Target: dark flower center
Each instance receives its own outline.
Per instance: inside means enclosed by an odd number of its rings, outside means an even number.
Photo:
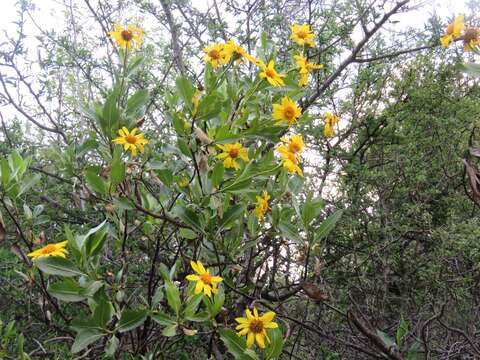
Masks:
[[[135,144],[137,142],[137,138],[134,135],[130,134],[126,136],[126,141],[131,144]]]
[[[249,327],[250,331],[256,334],[262,332],[264,327],[263,326],[263,322],[260,320],[254,319],[250,321]]]
[[[238,157],[239,151],[238,149],[234,148],[235,149],[231,149],[229,152],[229,157],[234,158]]]
[[[220,58],[220,52],[218,50],[214,49],[210,51],[209,50],[208,56],[209,54],[209,57],[216,60]]]
[[[133,37],[133,33],[129,30],[123,30],[121,33],[122,38],[126,41],[131,41]]]
[[[295,115],[295,110],[290,106],[289,106],[284,109],[284,115],[287,119],[291,120]]]

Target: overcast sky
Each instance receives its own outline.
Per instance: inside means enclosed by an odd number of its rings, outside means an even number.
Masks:
[[[429,14],[435,12],[444,18],[445,20],[464,11],[467,0],[427,0],[423,1],[417,0],[413,0],[413,3],[425,3],[421,10],[410,13],[404,16],[397,15],[397,20],[401,21],[404,26],[422,27]],[[37,23],[43,27],[48,28],[57,28],[63,24],[64,20],[61,10],[62,8],[61,1],[53,0],[33,0],[37,8],[35,14]],[[15,30],[15,25],[11,23],[17,20],[17,0],[1,0],[2,4],[2,9],[0,12],[0,29],[10,31]],[[211,3],[213,0],[191,0],[200,8],[205,7],[205,4]],[[34,31],[33,26],[26,29],[29,33]]]

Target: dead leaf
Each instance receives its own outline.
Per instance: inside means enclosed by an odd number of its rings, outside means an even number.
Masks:
[[[478,204],[480,204],[480,179],[478,174],[475,168],[465,159],[463,160],[466,170],[470,183],[471,188],[473,193],[473,197],[474,201]]]
[[[323,301],[328,300],[329,296],[322,291],[320,289],[318,286],[312,283],[304,282],[301,286],[306,295],[312,299],[320,301]]]

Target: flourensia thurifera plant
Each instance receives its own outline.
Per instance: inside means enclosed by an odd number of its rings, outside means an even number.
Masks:
[[[158,356],[163,351],[173,351],[181,343],[199,343],[207,355],[227,352],[239,359],[272,359],[280,356],[287,331],[284,318],[276,309],[277,293],[271,293],[262,281],[268,268],[262,266],[253,271],[243,263],[254,251],[260,259],[270,246],[280,250],[284,241],[291,242],[304,257],[327,235],[341,215],[340,210],[322,223],[315,221],[323,207],[323,201],[310,195],[303,197],[298,196],[304,180],[306,146],[300,128],[312,120],[301,105],[310,76],[324,66],[309,61],[308,50],[316,46],[315,36],[310,26],[296,24],[291,27],[292,53],[287,64],[277,61],[273,44],[264,37],[257,54],[250,54],[234,40],[210,44],[203,49],[203,79],[192,82],[187,76],[179,76],[164,97],[163,118],[171,124],[168,135],[160,136],[144,118],[151,99],[149,89],[135,89],[132,76],[144,66],[144,31],[136,25],[115,25],[109,35],[118,55],[111,89],[96,102],[84,104],[82,111],[94,125],[84,144],[81,175],[75,175],[66,167],[72,186],[82,188],[82,206],[95,210],[96,225],[90,228],[74,225],[59,229],[54,239],[35,243],[24,237],[33,266],[29,274],[30,280],[41,285],[54,310],[50,320],[74,331],[73,353],[89,351],[97,357],[116,358],[122,354]],[[11,207],[38,179],[25,176],[29,161],[14,153],[1,163],[3,198]],[[325,116],[325,137],[333,136],[338,117],[328,112]],[[308,279],[307,269],[299,266],[292,275],[299,283]],[[42,208],[35,206],[36,218],[40,220]],[[255,251],[260,241],[268,247]]]

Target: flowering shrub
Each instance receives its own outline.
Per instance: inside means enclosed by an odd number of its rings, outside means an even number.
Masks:
[[[33,266],[29,276],[45,285],[51,302],[59,301],[52,321],[63,321],[77,333],[70,351],[80,353],[89,347],[109,358],[124,352],[155,354],[156,341],[167,342],[175,337],[195,338],[199,336],[222,339],[226,350],[240,359],[277,358],[282,351],[285,326],[276,319],[275,307],[271,301],[251,299],[243,290],[256,285],[249,274],[241,274],[235,266],[259,239],[269,240],[270,246],[287,239],[306,252],[331,230],[339,217],[339,212],[323,224],[312,222],[323,207],[323,201],[310,197],[291,207],[292,198],[302,185],[303,169],[301,153],[306,148],[302,135],[295,133],[295,126],[310,120],[298,104],[311,71],[321,70],[322,66],[310,63],[303,49],[315,47],[314,35],[308,25],[292,25],[292,39],[296,44],[290,69],[280,69],[264,47],[262,57],[251,55],[233,40],[209,45],[203,50],[205,66],[203,84],[196,87],[185,77],[176,78],[176,88],[166,95],[168,107],[164,111],[175,132],[176,143],[172,144],[151,136],[142,126],[145,109],[150,97],[148,90],[131,91],[131,75],[142,66],[144,30],[134,25],[116,25],[109,35],[118,49],[118,65],[113,86],[101,101],[85,105],[84,113],[97,126],[87,140],[89,156],[80,179],[67,179],[82,182],[89,204],[104,214],[104,220],[92,229],[65,227],[54,236],[60,241],[37,246],[24,237]],[[2,162],[2,180],[8,201],[14,202],[39,179],[25,177],[28,161],[15,153]],[[337,118],[329,113],[326,128],[330,137]],[[255,301],[240,309],[234,305],[240,296]],[[169,254],[161,254],[159,249],[172,249]],[[298,272],[294,277],[301,281],[302,273]],[[257,276],[268,270],[257,270]]]

